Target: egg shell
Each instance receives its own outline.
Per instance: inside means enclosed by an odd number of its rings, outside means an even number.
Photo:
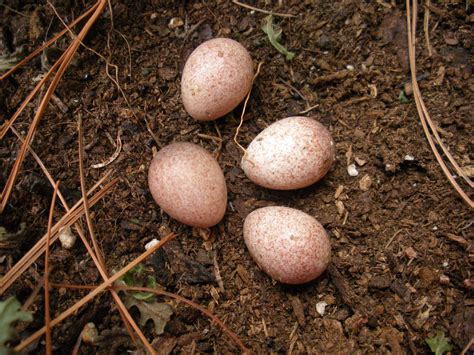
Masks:
[[[149,188],[154,199],[165,212],[173,218],[184,224],[196,227],[205,228],[215,225],[221,221],[225,213],[227,202],[227,190],[224,175],[218,163],[208,151],[194,143],[178,142],[166,146],[157,153],[151,163],[148,174],[148,180]]]
[[[321,124],[312,118],[297,116],[286,118],[273,123],[256,136],[254,140],[249,145],[241,163],[242,168],[249,179],[259,185],[267,188],[279,190],[288,190],[306,187],[320,180],[330,170],[335,158],[335,147],[330,132]]]
[[[246,217],[243,231],[245,243],[250,254],[260,268],[276,281],[287,284],[302,284],[315,279],[323,273],[329,263],[331,251],[330,242],[326,232],[321,224],[313,217],[299,210],[286,207],[271,206],[255,210]]]
[[[181,82],[181,94],[183,103],[186,110],[194,119],[202,121],[213,120],[223,116],[233,110],[243,99],[251,88],[254,73],[252,60],[247,50],[239,43],[229,38],[217,38],[205,42],[200,45],[191,53],[184,67]]]

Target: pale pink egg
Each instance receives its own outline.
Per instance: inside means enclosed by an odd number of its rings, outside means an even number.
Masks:
[[[286,207],[271,206],[255,210],[246,217],[243,231],[245,243],[250,254],[260,268],[276,281],[287,284],[302,284],[315,279],[324,272],[330,260],[331,248],[328,236],[323,226],[313,217],[299,210]]]
[[[297,116],[283,119],[272,124],[255,137],[248,147],[241,163],[242,168],[249,179],[259,185],[267,188],[279,190],[288,190],[306,187],[320,180],[330,170],[335,158],[335,147],[330,132],[321,124],[312,118]]]
[[[223,116],[233,110],[243,99],[251,88],[254,73],[252,60],[247,50],[239,43],[229,38],[217,38],[205,42],[200,45],[191,53],[184,67],[181,82],[181,95],[185,109],[194,119],[202,121],[213,120]]]
[[[205,228],[212,226],[220,222],[225,214],[227,202],[227,192],[225,179],[219,164],[207,150],[193,143],[180,142],[170,144],[159,151],[152,160],[148,174],[148,182],[151,193],[156,202],[168,215],[184,224],[196,227]]]

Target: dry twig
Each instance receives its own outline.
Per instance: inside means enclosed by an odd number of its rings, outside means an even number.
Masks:
[[[48,355],[52,354],[52,350],[51,331],[50,323],[51,319],[50,314],[49,287],[49,244],[51,236],[51,230],[56,200],[58,190],[59,186],[59,181],[54,184],[54,190],[49,214],[46,244],[45,258],[44,275],[44,290],[45,312],[46,341],[46,354]]]
[[[245,113],[248,101],[250,97],[252,91],[253,85],[256,79],[260,72],[261,66],[263,65],[263,61],[258,64],[257,70],[252,80],[252,84],[244,102],[244,103],[240,119],[240,122],[236,130],[234,137],[234,141],[239,148],[243,151],[245,156],[246,150],[246,149],[241,146],[238,142],[237,139],[241,126],[242,126]]]
[[[248,9],[259,12],[275,16],[291,18],[296,17],[296,15],[290,14],[280,13],[266,10],[262,9],[246,4],[240,2],[236,0],[232,0],[233,3],[239,6],[241,6]]]

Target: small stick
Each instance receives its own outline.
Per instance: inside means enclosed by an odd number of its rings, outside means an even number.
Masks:
[[[83,159],[83,136],[82,121],[82,117],[79,117],[78,124],[78,136],[79,153],[78,151],[79,159],[79,166],[80,184],[82,193],[82,197],[85,215],[87,224],[94,249],[95,254],[97,258],[102,269],[105,269],[104,259],[96,240],[93,226],[92,221],[90,214],[89,207],[89,202],[87,196],[87,192],[85,183],[85,179]]]
[[[462,351],[461,355],[464,355],[468,353],[468,352],[474,344],[474,338],[472,338],[469,342],[464,348]]]
[[[391,244],[397,235],[399,235],[403,230],[404,229],[399,229],[401,230],[396,231],[392,237],[390,239],[385,246],[385,249],[387,249]]]
[[[305,114],[309,112],[318,107],[319,107],[319,104],[317,104],[315,105],[310,107],[298,113],[301,114]]]
[[[236,0],[232,0],[233,3],[235,4],[251,10],[267,14],[275,16],[290,18],[297,17],[296,15],[291,14],[279,13],[262,9],[246,4],[240,2]]]
[[[430,10],[430,0],[425,0],[425,4],[424,21],[424,31],[427,48],[429,57],[433,56],[432,55],[432,48],[430,40],[429,31]]]
[[[45,256],[44,277],[44,290],[45,312],[46,341],[46,354],[51,355],[52,353],[51,326],[50,325],[51,320],[50,311],[49,286],[49,246],[51,235],[51,231],[54,212],[55,204],[59,186],[59,181],[55,183],[53,195],[49,214],[48,223],[46,245]]]
[[[255,81],[260,72],[260,69],[264,62],[260,62],[258,65],[257,70],[252,80],[252,84],[250,89],[245,100],[240,120],[240,122],[236,130],[234,137],[234,141],[239,148],[243,150],[245,157],[246,151],[246,149],[244,148],[238,143],[237,138],[241,127],[243,123],[243,120],[247,104],[250,97],[251,91],[252,93],[253,84]]]
[[[123,129],[119,128],[116,140],[116,149],[112,156],[106,161],[104,162],[92,165],[91,168],[96,169],[102,168],[109,165],[110,164],[117,159],[120,154],[122,148],[122,144],[121,137],[122,130]]]

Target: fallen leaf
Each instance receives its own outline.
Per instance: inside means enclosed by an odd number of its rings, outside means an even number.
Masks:
[[[152,302],[151,303],[138,300],[132,297],[127,297],[125,304],[128,308],[135,306],[139,310],[140,314],[140,318],[139,322],[140,326],[145,326],[146,322],[151,319],[154,323],[156,333],[159,335],[163,334],[166,325],[170,318],[173,313],[173,309],[170,305],[166,303]]]

